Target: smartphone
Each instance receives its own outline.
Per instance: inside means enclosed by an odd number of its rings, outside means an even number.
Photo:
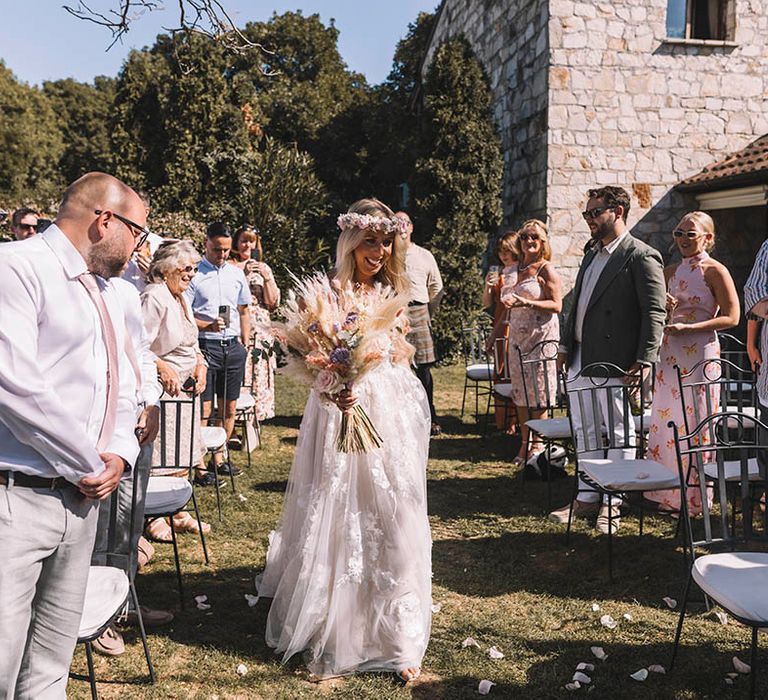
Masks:
[[[221,305],[218,309],[218,316],[224,319],[225,327],[229,327],[231,319],[230,318],[230,307],[226,305]]]
[[[196,384],[194,377],[190,376],[187,379],[181,387],[183,391],[188,392],[192,391]]]
[[[256,262],[261,262],[261,256],[259,251],[257,248],[253,248],[251,252],[251,257],[250,255],[251,260],[258,261]]]

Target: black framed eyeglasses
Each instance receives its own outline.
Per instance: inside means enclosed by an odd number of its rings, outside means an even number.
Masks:
[[[112,215],[128,227],[136,240],[135,250],[143,246],[150,234],[150,230],[117,213],[112,211]],[[101,215],[104,210],[97,209],[93,212],[97,215]]]
[[[520,240],[524,242],[533,241],[533,242],[541,240],[538,233],[524,233],[520,235]]]
[[[686,237],[690,239],[694,239],[706,234],[704,234],[695,230],[690,230],[686,231],[679,229],[673,230],[673,236],[676,238]]]
[[[597,207],[583,211],[582,215],[585,220],[597,218],[601,214],[606,211],[615,209],[615,207],[609,206],[604,206],[602,207]]]

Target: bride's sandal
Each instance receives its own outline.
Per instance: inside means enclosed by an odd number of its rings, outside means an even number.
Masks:
[[[409,667],[402,670],[398,672],[398,676],[403,682],[407,683],[417,679],[421,674],[421,667]]]

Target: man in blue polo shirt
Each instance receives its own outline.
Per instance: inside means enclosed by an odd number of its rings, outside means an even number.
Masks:
[[[199,331],[199,344],[208,365],[208,376],[203,398],[203,416],[210,416],[214,389],[215,389],[221,418],[224,405],[223,425],[229,439],[233,434],[237,402],[244,377],[248,340],[250,336],[250,320],[248,307],[251,302],[251,294],[244,273],[237,267],[226,262],[232,246],[231,230],[222,221],[210,224],[206,232],[205,255],[185,293],[190,301]],[[220,473],[229,474],[230,469],[237,473],[238,469],[225,463],[219,469]]]

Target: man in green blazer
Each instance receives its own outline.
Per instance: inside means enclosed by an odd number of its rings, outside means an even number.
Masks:
[[[561,344],[560,365],[568,370],[570,379],[575,378],[583,366],[598,362],[613,364],[630,373],[641,372],[643,365],[655,363],[661,342],[665,320],[665,283],[660,252],[630,235],[626,223],[631,202],[628,193],[620,187],[607,186],[588,191],[588,202],[583,215],[589,227],[593,244],[583,259],[574,288],[572,309],[566,322]],[[599,494],[582,481],[573,508],[573,515],[589,515],[598,511],[597,530],[608,533],[609,508],[614,508],[613,531],[619,528],[619,500],[599,506]],[[609,406],[606,397],[600,396],[599,416],[594,414],[592,406],[586,407],[583,415],[578,406],[572,406],[572,415],[577,431],[583,426],[609,425],[606,415],[613,411],[615,430],[621,430],[623,408],[618,400]],[[571,503],[549,514],[550,520],[557,522],[568,522]]]

